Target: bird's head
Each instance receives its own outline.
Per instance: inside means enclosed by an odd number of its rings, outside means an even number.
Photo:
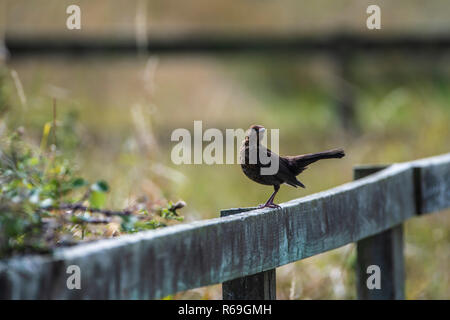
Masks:
[[[247,137],[250,138],[251,136],[257,138],[256,141],[259,141],[263,139],[265,132],[266,129],[262,126],[260,125],[252,125],[247,132]]]

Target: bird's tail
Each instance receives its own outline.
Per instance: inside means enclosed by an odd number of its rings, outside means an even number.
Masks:
[[[340,149],[332,149],[334,150],[323,151],[325,152],[314,153],[301,155],[290,157],[290,164],[295,171],[297,175],[304,170],[306,166],[319,160],[326,159],[337,158],[341,158],[345,156],[344,150]]]

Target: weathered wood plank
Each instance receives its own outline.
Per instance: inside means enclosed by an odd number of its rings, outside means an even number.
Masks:
[[[404,291],[405,285],[403,245],[403,224],[399,225],[369,237],[363,239],[357,242],[357,261],[356,265],[357,295],[358,299],[370,300],[375,299],[404,299]],[[354,180],[359,179],[384,169],[387,166],[366,166],[364,167],[356,167],[354,170]],[[368,282],[369,276],[377,276],[380,278],[379,287],[369,287]],[[367,274],[368,268],[374,266],[378,269],[371,272],[379,272],[379,274]]]
[[[222,284],[222,294],[223,300],[276,300],[276,268],[272,269],[255,274],[227,281]],[[254,207],[252,208],[240,208],[221,210],[221,217],[228,216],[257,209]]]
[[[405,281],[404,256],[403,253],[403,224],[397,226],[370,237],[364,239],[357,242],[357,262],[356,266],[357,286],[357,295],[358,299],[367,300],[383,300],[404,299]],[[375,288],[369,289],[367,282],[372,273],[368,274],[367,271],[369,266],[375,266],[379,267],[380,275],[380,289]]]
[[[410,163],[415,169],[416,188],[417,200],[417,210],[420,214],[440,211],[450,207],[450,153],[439,156],[418,160]]]
[[[222,291],[223,300],[276,300],[276,269],[272,269],[267,271],[261,272],[253,275],[247,276],[224,282],[222,285],[223,290]]]
[[[261,272],[351,243],[388,229],[413,216],[415,212],[413,178],[413,169],[408,165],[400,164],[368,177],[339,187],[282,204],[282,209],[276,210],[267,209],[256,210],[227,217],[195,222],[121,237],[58,250],[51,257],[30,257],[8,260],[0,263],[0,294],[2,298],[31,298],[86,299],[99,298],[118,299],[141,298],[158,298],[180,291],[223,282]],[[68,290],[66,286],[66,270],[69,265],[78,265],[81,269],[81,290]]]
[[[235,214],[246,212],[258,209],[257,207],[244,207],[242,208],[237,208],[225,209],[221,210],[220,215],[222,217],[226,217]]]

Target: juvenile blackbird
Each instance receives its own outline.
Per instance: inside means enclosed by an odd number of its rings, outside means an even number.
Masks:
[[[322,159],[341,158],[345,156],[343,149],[335,149],[318,153],[307,154],[294,156],[280,156],[263,146],[260,142],[264,136],[265,128],[259,125],[254,125],[250,127],[244,140],[240,152],[240,161],[242,170],[247,177],[256,182],[265,185],[274,185],[274,191],[266,203],[258,206],[258,208],[266,208],[264,207],[276,208],[281,207],[273,203],[274,198],[280,188],[281,184],[285,183],[294,187],[305,187],[301,182],[297,180],[296,176],[306,169],[308,165]],[[274,157],[270,159],[278,159],[278,170],[273,174],[262,174],[261,169],[270,166],[271,162],[261,161],[259,151],[263,156],[265,152],[268,157]]]

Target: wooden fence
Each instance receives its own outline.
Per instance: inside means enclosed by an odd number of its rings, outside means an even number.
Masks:
[[[185,54],[256,53],[260,54],[287,53],[310,53],[315,54],[326,53],[337,54],[341,52],[348,53],[385,53],[391,51],[401,51],[410,55],[428,53],[435,54],[450,50],[450,33],[439,33],[392,35],[387,34],[377,35],[338,32],[332,34],[296,36],[281,34],[271,36],[250,34],[226,34],[208,33],[167,37],[148,37],[144,42],[146,47],[142,48],[139,42],[133,37],[118,38],[118,37],[109,38],[94,35],[81,37],[66,36],[54,37],[35,35],[21,36],[5,36],[5,46],[12,59],[30,56],[45,55],[63,55],[76,57],[98,55],[103,56],[129,54],[136,54],[143,49],[152,54]]]
[[[153,36],[146,38],[143,45],[133,37],[117,38],[108,38],[96,36],[78,38],[73,36],[53,37],[34,35],[23,37],[6,35],[3,52],[12,60],[29,57],[61,55],[76,58],[91,56],[108,57],[112,55],[135,54],[141,53],[156,54],[237,54],[241,53],[274,54],[308,54],[312,55],[326,54],[330,59],[336,82],[335,88],[331,95],[335,102],[338,118],[343,129],[353,132],[358,132],[360,128],[356,118],[354,85],[347,85],[353,83],[352,61],[357,54],[374,54],[384,58],[386,53],[399,52],[403,55],[412,56],[418,56],[429,61],[439,61],[450,49],[450,33],[431,33],[420,35],[415,34],[395,35],[362,34],[354,33],[337,32],[332,34],[302,36],[281,34],[271,36],[267,35],[243,34],[210,34],[206,33],[190,35],[174,36],[169,38]],[[0,59],[3,46],[0,38]]]
[[[450,207],[450,153],[441,156],[383,167],[359,167],[355,169],[355,181],[329,190],[283,203],[281,209],[263,209],[240,212],[248,209],[222,210],[223,217],[178,225],[56,250],[53,254],[45,256],[29,256],[0,261],[0,299],[156,299],[181,291],[223,282],[223,299],[275,299],[275,269],[280,266],[331,250],[357,241],[358,298],[367,299],[395,299],[404,297],[404,273],[402,225],[407,219],[427,213],[436,212]],[[368,265],[378,265],[381,270],[381,289],[369,290],[366,285],[366,270]],[[67,285],[67,268],[72,265],[79,266],[81,271],[81,289],[68,290]]]

